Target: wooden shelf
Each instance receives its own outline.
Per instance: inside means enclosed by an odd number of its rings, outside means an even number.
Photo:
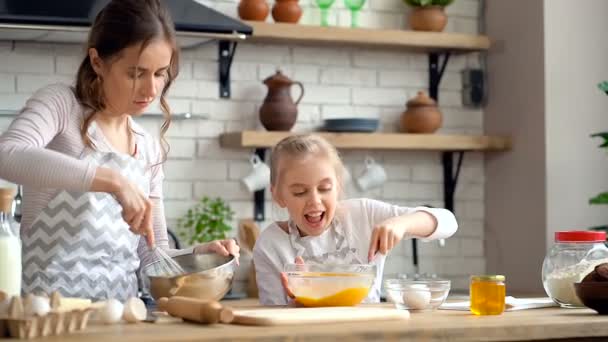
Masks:
[[[389,30],[358,28],[334,27],[327,27],[281,23],[270,23],[251,21],[245,22],[253,28],[253,35],[246,41],[266,43],[288,43],[321,45],[326,44],[337,44],[357,46],[393,48],[423,51],[440,51],[449,50],[453,52],[469,52],[487,50],[490,46],[490,41],[487,36],[463,34],[459,33],[411,31],[401,30]]]
[[[426,134],[375,133],[338,133],[314,132],[324,137],[339,149],[368,149],[391,150],[416,150],[439,151],[472,151],[495,150],[505,150],[510,149],[511,143],[510,139],[505,137],[485,136],[450,135]],[[243,131],[221,134],[220,139],[220,146],[227,148],[270,148],[283,138],[292,133],[286,132]]]

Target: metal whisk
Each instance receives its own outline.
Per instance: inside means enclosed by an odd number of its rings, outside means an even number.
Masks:
[[[187,272],[163,249],[157,246],[151,247],[151,251],[157,261],[150,266],[154,269],[152,271],[155,276],[170,277],[181,275]]]

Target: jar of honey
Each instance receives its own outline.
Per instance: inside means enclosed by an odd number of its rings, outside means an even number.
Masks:
[[[505,299],[506,293],[505,276],[501,275],[477,275],[471,276],[470,283],[470,311],[476,315],[498,315],[504,312],[505,308]]]

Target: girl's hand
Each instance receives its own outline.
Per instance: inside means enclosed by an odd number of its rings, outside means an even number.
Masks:
[[[371,262],[374,258],[376,253],[378,252],[385,255],[403,238],[408,229],[408,221],[407,216],[400,216],[387,219],[374,227],[372,233],[368,255],[368,261]]]
[[[205,243],[199,245],[194,248],[194,253],[196,254],[215,253],[224,256],[232,255],[236,258],[237,266],[240,253],[239,255],[240,248],[234,239],[228,239],[224,240],[217,240]]]
[[[152,203],[146,195],[140,190],[138,186],[122,176],[120,178],[120,187],[114,194],[117,200],[122,207],[122,216],[124,220],[129,226],[131,231],[136,234],[145,236],[149,246],[154,246],[154,235],[152,221]]]
[[[281,272],[280,275],[282,285],[287,296],[292,299],[295,299],[295,295],[293,293],[289,288],[287,276],[284,272]],[[304,261],[302,257],[298,256],[294,259],[296,265],[297,264],[304,264]]]

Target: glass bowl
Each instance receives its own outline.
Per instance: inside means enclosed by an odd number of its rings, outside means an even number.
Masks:
[[[450,281],[438,279],[428,280],[391,279],[390,279],[385,280],[385,288],[388,301],[393,302],[398,309],[415,310],[434,310],[444,303],[448,295],[450,288]]]
[[[354,264],[350,265],[334,264],[287,264],[285,270],[289,288],[294,295],[296,302],[304,306],[309,307],[342,306],[353,306],[361,303],[367,296],[374,281],[376,274],[376,266],[367,264]]]

